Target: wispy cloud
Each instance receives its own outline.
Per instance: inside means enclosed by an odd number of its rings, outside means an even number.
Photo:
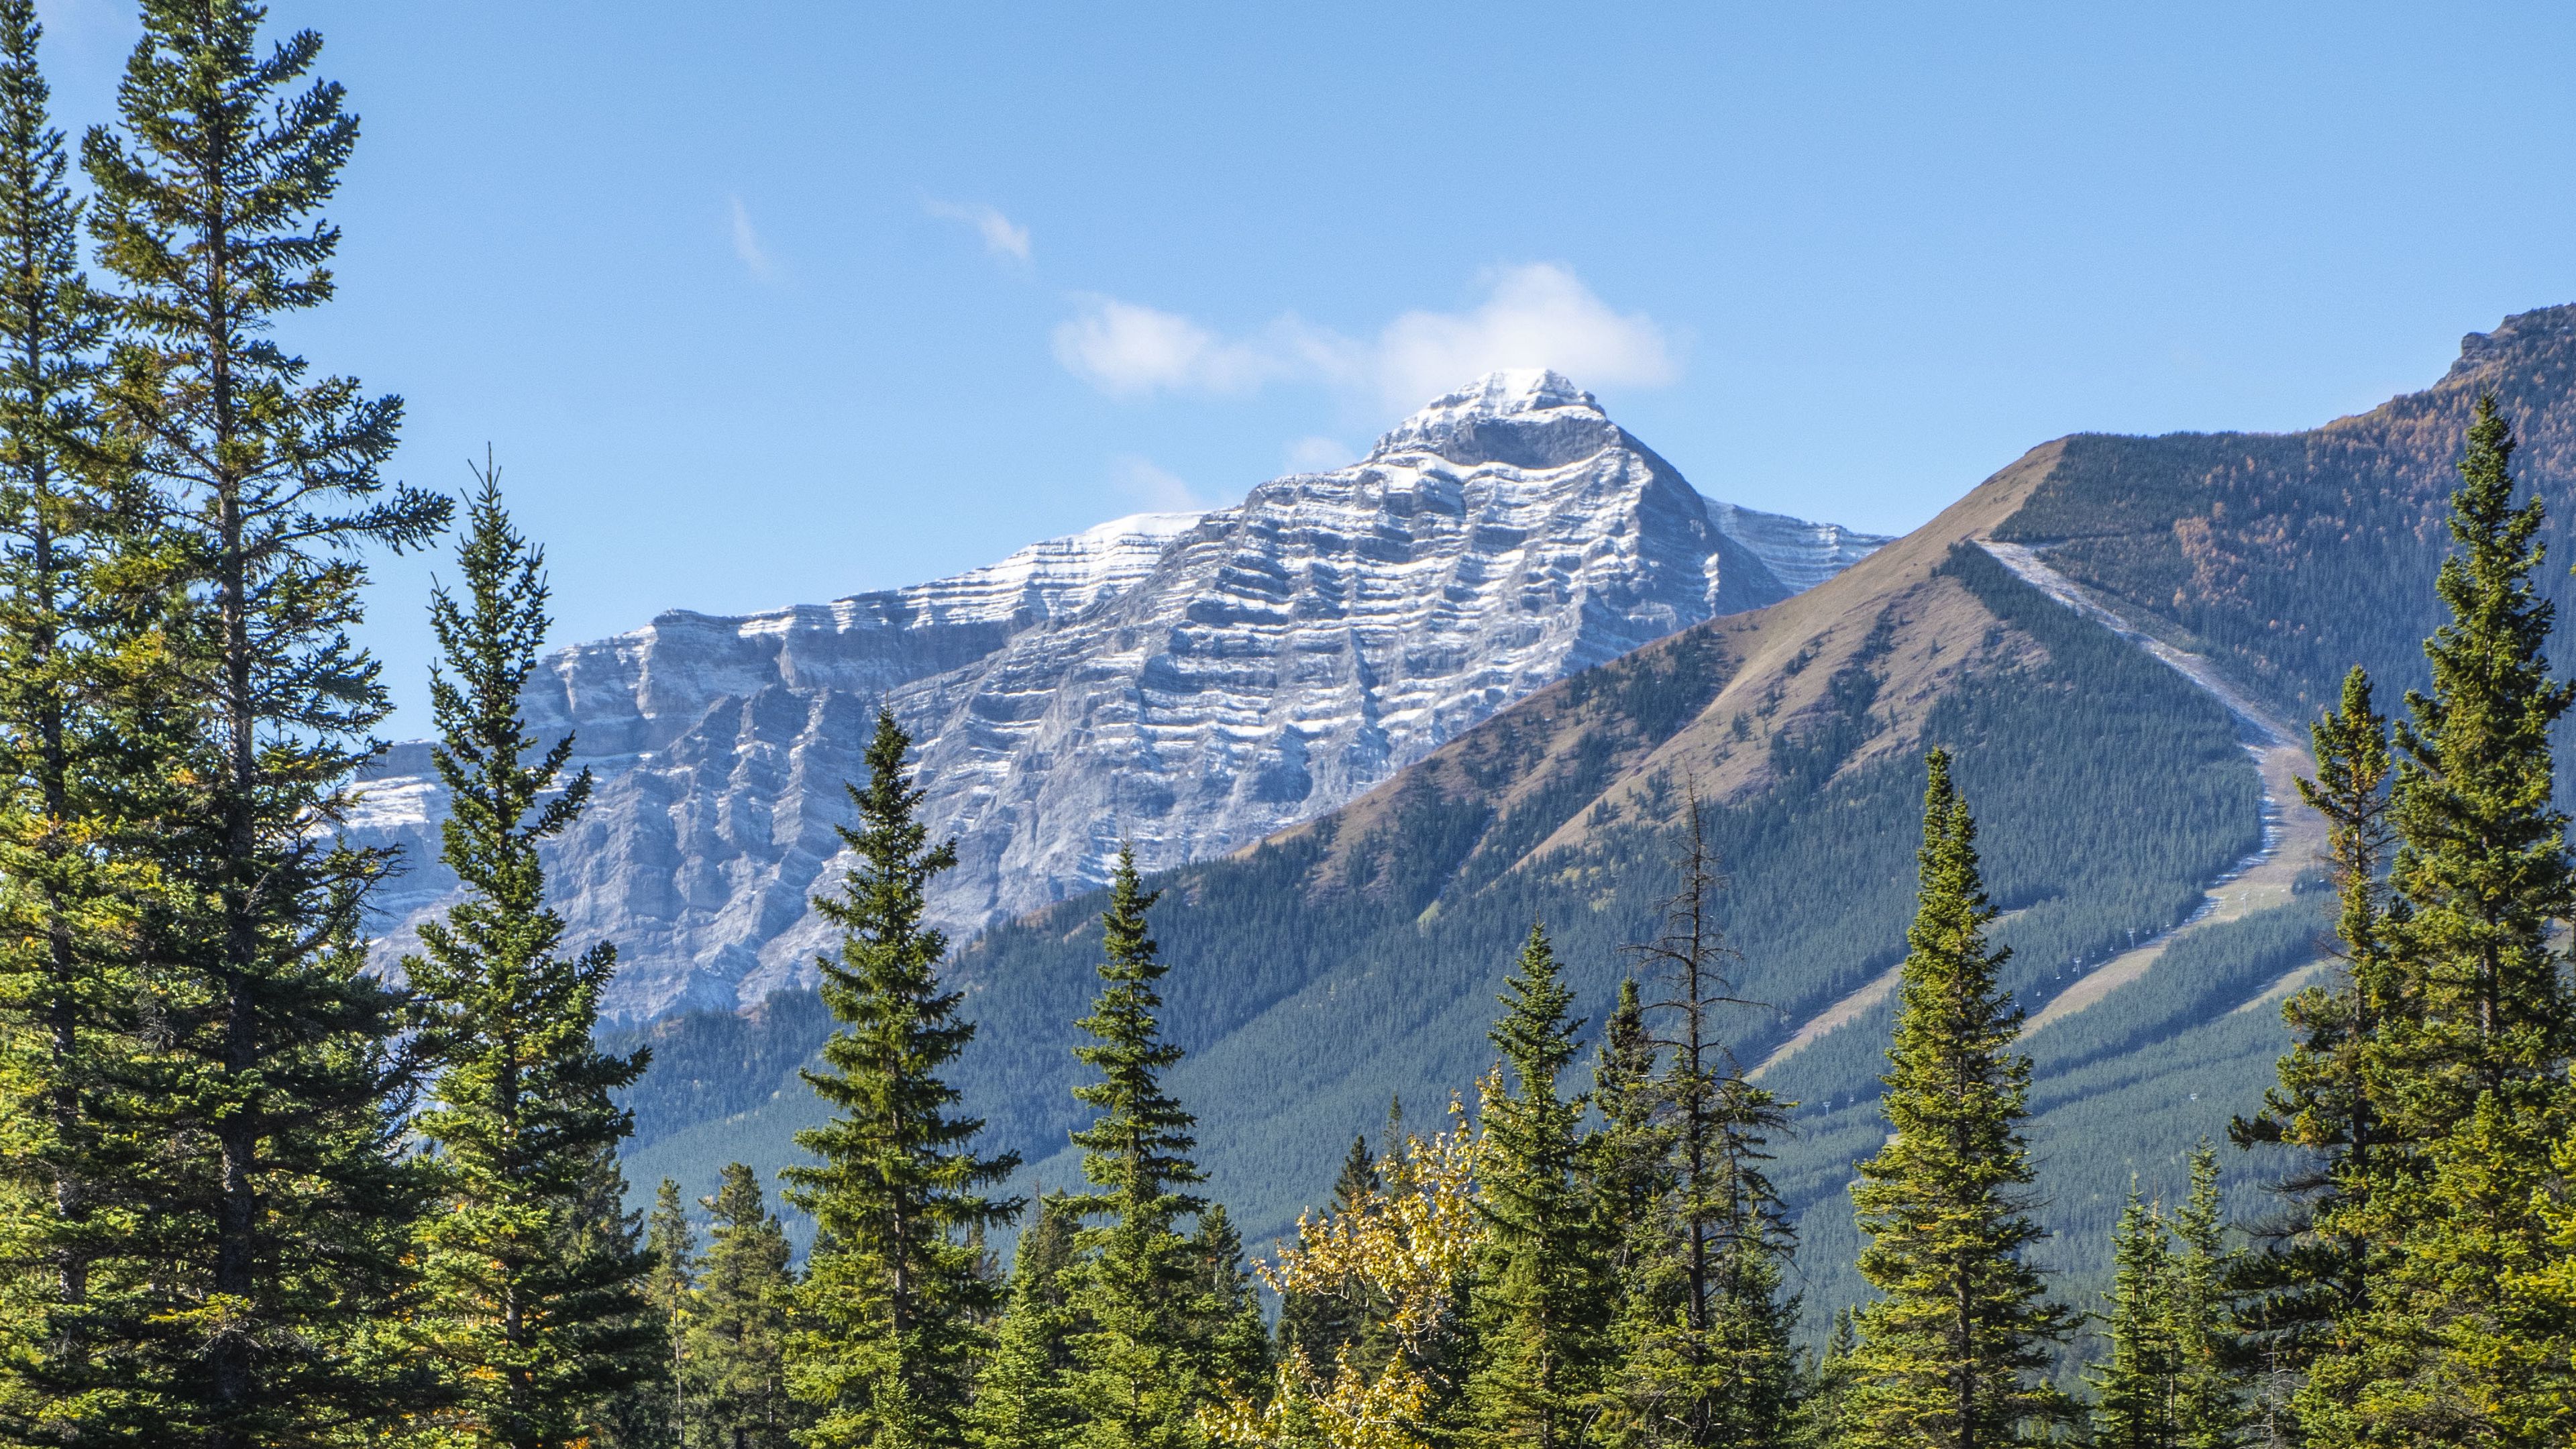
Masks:
[[[1272,381],[1301,375],[1342,373],[1352,365],[1344,340],[1286,316],[1255,338],[1229,341],[1182,315],[1098,295],[1080,295],[1075,316],[1055,328],[1054,347],[1058,360],[1068,369],[1113,396],[1139,396],[1158,391],[1200,391],[1227,394],[1249,393]]]
[[[1484,276],[1485,298],[1461,312],[1409,311],[1390,321],[1373,340],[1357,340],[1285,315],[1254,335],[1230,339],[1183,315],[1105,296],[1077,295],[1075,314],[1054,331],[1055,355],[1066,368],[1112,396],[1133,397],[1159,392],[1248,393],[1276,381],[1321,382],[1371,393],[1386,406],[1411,407],[1489,370],[1519,367],[1554,367],[1584,384],[1657,386],[1670,382],[1678,372],[1675,349],[1662,327],[1642,313],[1617,313],[1562,264],[1540,263],[1495,269]]]
[[[729,198],[732,244],[736,255],[753,278],[764,282],[776,280],[781,274],[778,265],[765,248],[742,199],[736,196]]]
[[[1186,480],[1141,456],[1123,456],[1113,462],[1113,482],[1121,494],[1146,510],[1180,512],[1206,509],[1209,505],[1199,499]]]
[[[1030,263],[1032,256],[1031,237],[1028,227],[1015,223],[995,206],[981,204],[962,204],[930,199],[924,202],[924,210],[933,217],[964,223],[974,229],[991,255],[1008,258],[1022,264]]]

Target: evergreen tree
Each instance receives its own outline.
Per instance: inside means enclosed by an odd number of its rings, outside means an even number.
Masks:
[[[2175,1315],[2169,1297],[2173,1276],[2173,1248],[2162,1218],[2141,1199],[2135,1182],[2114,1233],[2114,1279],[2106,1298],[2110,1311],[2103,1316],[2109,1356],[2088,1374],[2097,1395],[2090,1415],[2094,1449],[2175,1449],[2179,1442],[2175,1409],[2178,1351],[2174,1336]]]
[[[2250,1296],[2243,1323],[2252,1353],[2269,1369],[2301,1374],[2339,1333],[2349,1333],[2369,1307],[2373,1264],[2387,1249],[2374,1241],[2374,1204],[2416,1173],[2410,1157],[2373,1107],[2364,1061],[2391,1023],[2414,1011],[2416,1003],[2394,972],[2389,945],[2392,927],[2405,919],[2405,903],[2390,897],[2383,876],[2394,835],[2388,821],[2389,723],[2374,708],[2368,676],[2356,667],[2344,681],[2341,703],[2311,729],[2318,776],[2298,783],[2303,798],[2329,825],[2326,855],[2339,893],[2337,971],[2331,981],[2296,992],[2282,1007],[2295,1044],[2282,1058],[2260,1114],[2230,1124],[2237,1145],[2275,1144],[2295,1149],[2301,1164],[2277,1186],[2287,1210],[2259,1229],[2263,1250],[2240,1261],[2232,1285]]]
[[[690,1367],[686,1351],[687,1334],[693,1310],[699,1261],[696,1237],[677,1182],[665,1176],[659,1184],[648,1222],[647,1249],[652,1264],[644,1285],[644,1296],[661,1327],[667,1354],[661,1382],[655,1386],[660,1432],[647,1442],[660,1446],[677,1446],[685,1443],[689,1423],[688,1390]]]
[[[815,1217],[819,1238],[795,1301],[796,1330],[788,1339],[787,1370],[794,1393],[821,1413],[804,1441],[818,1449],[955,1444],[962,1435],[974,1363],[987,1344],[986,1318],[998,1305],[998,1287],[983,1274],[975,1229],[1011,1218],[1020,1204],[984,1192],[1016,1168],[1017,1156],[981,1157],[970,1146],[983,1120],[952,1114],[959,1095],[941,1076],[976,1033],[939,977],[947,939],[924,923],[929,880],[956,863],[953,842],[931,846],[904,763],[911,741],[889,712],[880,711],[867,757],[869,784],[850,790],[861,819],[839,835],[857,858],[837,897],[817,897],[816,908],[844,934],[837,955],[820,958],[823,998],[841,1024],[822,1050],[823,1069],[802,1074],[836,1116],[795,1139],[821,1162],[786,1170],[790,1201]]]
[[[788,1304],[794,1289],[788,1240],[778,1220],[766,1209],[756,1176],[747,1165],[727,1164],[718,1193],[704,1203],[712,1215],[709,1243],[691,1308],[683,1352],[692,1387],[690,1449],[789,1449],[793,1434],[812,1419],[787,1391],[784,1363]]]
[[[1622,1110],[1639,1124],[1628,1135],[1661,1139],[1667,1152],[1662,1195],[1647,1214],[1624,1294],[1618,1335],[1622,1360],[1606,1427],[1634,1443],[1778,1445],[1793,1433],[1798,1370],[1791,1339],[1796,1307],[1781,1292],[1793,1237],[1765,1168],[1769,1138],[1788,1129],[1783,1103],[1745,1079],[1720,1032],[1720,1012],[1747,1006],[1722,969],[1730,954],[1714,917],[1720,878],[1695,787],[1687,797],[1679,889],[1665,904],[1663,934],[1638,949],[1666,993],[1651,1006],[1663,1034],[1646,1036],[1641,1046],[1667,1055],[1650,1093]]]
[[[1543,929],[1534,926],[1501,998],[1507,1010],[1490,1035],[1509,1067],[1510,1082],[1486,1096],[1478,1191],[1488,1236],[1473,1306],[1480,1360],[1468,1383],[1468,1404],[1477,1443],[1557,1449],[1587,1441],[1607,1324],[1606,1265],[1581,1173],[1583,1098],[1560,1096],[1559,1079],[1572,1061],[1581,1021],[1568,1015],[1572,1002]]]
[[[2174,1380],[2172,1397],[2174,1441],[2181,1449],[2232,1449],[2246,1441],[2248,1395],[2240,1385],[2238,1346],[2229,1279],[2236,1255],[2225,1246],[2226,1222],[2220,1199],[2217,1154],[2205,1139],[2191,1154],[2189,1194],[2171,1220],[2174,1239],[2165,1292]]]
[[[603,1170],[615,1178],[613,1152],[632,1124],[611,1094],[641,1076],[647,1053],[612,1058],[592,1046],[598,997],[615,972],[615,950],[604,942],[574,956],[561,953],[565,922],[548,904],[539,844],[576,820],[592,791],[589,771],[564,779],[570,736],[540,751],[519,704],[549,621],[542,552],[515,532],[491,467],[482,468],[458,554],[462,595],[434,588],[431,625],[444,655],[429,691],[440,738],[431,757],[451,800],[440,856],[460,880],[465,899],[419,929],[423,952],[402,965],[420,1004],[422,1032],[444,1066],[416,1128],[428,1144],[437,1206],[419,1225],[420,1265],[430,1298],[418,1339],[446,1367],[459,1393],[450,1430],[461,1442],[532,1449],[573,1442],[595,1428],[595,1407],[657,1371],[661,1347],[640,1294],[648,1259],[599,1215],[591,1181]]]
[[[1067,1449],[1079,1436],[1081,1417],[1069,1386],[1074,1364],[1070,1341],[1078,1321],[1070,1301],[1071,1274],[1076,1265],[1074,1239],[1079,1217],[1070,1198],[1060,1194],[1041,1198],[1038,1219],[1020,1237],[997,1341],[978,1381],[969,1439],[983,1449]]]
[[[1797,1409],[1795,1443],[1801,1449],[1829,1449],[1841,1443],[1848,1412],[1849,1391],[1855,1376],[1854,1359],[1858,1347],[1853,1311],[1847,1307],[1836,1311],[1824,1347],[1802,1389]]]
[[[604,1149],[594,1157],[558,1248],[559,1257],[568,1262],[622,1259],[642,1266],[644,1276],[630,1284],[622,1308],[602,1315],[593,1331],[596,1341],[620,1343],[623,1362],[634,1370],[587,1404],[591,1428],[586,1449],[665,1449],[669,1427],[669,1365],[672,1357],[665,1320],[651,1296],[653,1267],[647,1212],[628,1210],[629,1188],[616,1149]]]
[[[0,1434],[76,1435],[106,1412],[117,1378],[95,1356],[114,1337],[121,1294],[112,1263],[126,1230],[117,1206],[139,1200],[149,1167],[112,1123],[118,1061],[133,1050],[133,966],[119,940],[137,908],[135,802],[124,798],[127,783],[147,776],[151,738],[111,707],[122,632],[99,584],[119,549],[114,489],[100,486],[94,421],[87,405],[108,312],[77,269],[81,205],[70,196],[62,134],[49,123],[33,0],[0,0],[0,1124],[0,1280],[26,1292],[0,1315]]]
[[[1195,1315],[1206,1375],[1217,1390],[1229,1396],[1266,1394],[1274,1367],[1269,1330],[1256,1297],[1241,1238],[1222,1204],[1210,1204],[1198,1217],[1190,1247],[1199,1264],[1200,1280]]]
[[[144,488],[167,555],[188,564],[190,611],[164,631],[201,745],[161,761],[162,779],[196,796],[161,819],[154,860],[164,882],[139,947],[155,960],[156,1076],[133,1095],[174,1164],[133,1251],[150,1262],[142,1341],[120,1345],[130,1396],[158,1443],[231,1446],[301,1443],[389,1416],[427,1391],[400,1379],[419,1364],[366,1350],[370,1334],[404,1316],[410,1231],[421,1201],[398,1131],[420,1064],[400,1046],[401,998],[365,973],[361,911],[388,860],[341,844],[333,828],[386,703],[374,662],[347,637],[360,616],[364,548],[421,546],[449,517],[449,500],[380,481],[401,417],[398,399],[365,397],[354,378],[317,378],[265,334],[279,317],[328,300],[337,230],[317,218],[357,137],[337,84],[304,83],[321,38],[299,31],[262,55],[255,4],[150,0],[117,97],[121,128],[94,128],[83,147],[101,263],[123,282],[118,339],[97,392],[107,427]]]
[[[1364,1287],[1351,1280],[1332,1293],[1283,1292],[1276,1336],[1279,1355],[1303,1353],[1311,1366],[1328,1371],[1345,1348],[1358,1346],[1369,1325]],[[1382,1186],[1365,1134],[1355,1135],[1333,1187],[1330,1212],[1348,1215],[1372,1199]]]
[[[1071,1386],[1085,1419],[1082,1441],[1094,1449],[1163,1449],[1200,1442],[1197,1411],[1215,1392],[1192,1327],[1198,1263],[1176,1222],[1205,1208],[1205,1201],[1183,1190],[1202,1179],[1190,1155],[1194,1120],[1162,1086],[1162,1076],[1182,1059],[1182,1049],[1160,1038],[1158,982],[1167,972],[1145,918],[1157,895],[1142,889],[1130,850],[1122,847],[1104,920],[1103,987],[1080,1027],[1094,1039],[1075,1053],[1101,1080],[1075,1088],[1075,1096],[1098,1113],[1092,1125],[1074,1133],[1093,1192],[1075,1200],[1075,1209],[1094,1222],[1076,1234],[1081,1260],[1071,1298],[1084,1323],[1071,1340],[1077,1368]]]
[[[2064,1397],[2036,1378],[2070,1329],[2066,1311],[2044,1301],[2039,1273],[2023,1256],[2042,1231],[2030,1218],[2026,1193],[2033,1179],[2023,1135],[2031,1061],[2013,1050],[2023,1016],[1996,981],[2007,952],[1988,946],[1984,930],[1996,915],[1981,884],[1973,818],[1952,784],[1947,752],[1930,751],[1918,911],[1911,927],[1883,1108],[1895,1130],[1852,1188],[1860,1226],[1870,1239],[1858,1263],[1881,1297],[1861,1310],[1848,1441],[1868,1449],[1989,1449],[2037,1440],[2070,1413]]]
[[[2389,931],[2398,990],[2415,1009],[2378,1025],[2364,1062],[2369,1097],[2394,1137],[2420,1152],[2419,1186],[2372,1196],[2369,1234],[2393,1250],[2358,1334],[2318,1363],[2303,1401],[2311,1430],[2328,1444],[2432,1442],[2498,1446],[2553,1443],[2574,1382],[2545,1325],[2529,1322],[2505,1289],[2515,1271],[2547,1255],[2549,1230],[2538,1208],[2552,1179],[2550,1148],[2567,1128],[2564,1065],[2576,1043],[2565,956],[2551,936],[2576,908],[2563,814],[2553,807],[2550,732],[2576,695],[2552,673],[2545,651],[2554,611],[2530,578],[2542,560],[2540,500],[2517,501],[2509,464],[2515,441],[2490,396],[2476,406],[2449,525],[2459,550],[2443,562],[2436,587],[2451,617],[2427,643],[2433,690],[2408,695],[2409,720],[2399,723],[2391,814],[2399,842],[2389,884],[2410,909]]]

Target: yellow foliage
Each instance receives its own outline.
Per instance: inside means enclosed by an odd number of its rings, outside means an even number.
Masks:
[[[1483,1227],[1472,1198],[1480,1141],[1467,1122],[1463,1104],[1452,1100],[1452,1129],[1425,1139],[1414,1135],[1379,1163],[1380,1189],[1349,1211],[1322,1217],[1301,1213],[1295,1246],[1281,1248],[1278,1262],[1256,1261],[1255,1270],[1275,1292],[1342,1296],[1359,1289],[1401,1348],[1372,1378],[1341,1352],[1327,1373],[1294,1350],[1279,1367],[1271,1401],[1264,1406],[1238,1392],[1202,1414],[1203,1427],[1218,1441],[1261,1449],[1290,1445],[1321,1445],[1336,1449],[1428,1449],[1428,1420],[1443,1388],[1428,1367],[1448,1319],[1456,1285],[1480,1244]]]

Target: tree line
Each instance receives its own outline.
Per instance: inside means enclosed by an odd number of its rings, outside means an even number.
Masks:
[[[2030,1067],[1951,755],[1928,752],[1916,899],[1880,1105],[1890,1131],[1851,1187],[1870,1296],[1811,1354],[1794,1341],[1796,1242],[1765,1170],[1791,1110],[1733,1058],[1729,1014],[1748,1010],[1715,909],[1723,883],[1698,799],[1685,801],[1677,889],[1593,1034],[1540,924],[1505,972],[1492,1069],[1431,1122],[1355,1137],[1325,1206],[1260,1262],[1204,1190],[1191,1111],[1170,1092],[1154,893],[1119,855],[1080,1047],[1084,1190],[1021,1200],[948,1077],[975,1030],[925,899],[954,849],[929,837],[899,722],[880,712],[837,890],[816,903],[842,940],[817,963],[836,1028],[805,1078],[830,1110],[783,1189],[818,1231],[801,1267],[755,1173],[737,1164],[696,1214],[666,1180],[649,1215],[629,1213],[617,1154],[646,1054],[602,1052],[593,1031],[614,948],[567,942],[539,850],[585,809],[592,783],[520,710],[549,622],[543,550],[517,531],[488,457],[461,500],[384,481],[402,403],[311,368],[271,335],[280,319],[329,301],[337,230],[321,217],[358,134],[309,30],[264,44],[260,7],[218,0],[149,0],[112,123],[83,137],[84,200],[47,109],[33,0],[0,0],[0,1175],[0,1442],[34,1445],[326,1445],[1101,1449],[1542,1449],[1757,1446],[2565,1444],[2576,1429],[2576,1095],[2565,926],[2576,906],[2549,740],[2576,691],[2548,670],[2539,504],[2516,493],[2507,421],[2480,403],[2454,501],[2429,684],[2392,722],[2358,670],[2314,736],[2339,904],[2336,970],[2286,1003],[2294,1044],[2237,1143],[2289,1164],[2269,1216],[2226,1221],[2215,1146],[2199,1144],[2180,1203],[2132,1195],[2107,1299],[2091,1313],[2052,1298],[2025,1135]],[[426,548],[457,524],[454,579],[433,589],[435,766],[452,802],[440,842],[461,894],[391,973],[369,969],[368,902],[399,861],[343,838],[387,698],[356,641],[366,550]],[[2057,1369],[2088,1319],[2106,1343],[2078,1386]],[[987,1242],[1017,1229],[1007,1271]]]

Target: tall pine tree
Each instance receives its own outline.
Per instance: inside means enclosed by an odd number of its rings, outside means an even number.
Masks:
[[[2476,405],[2449,524],[2457,549],[2443,564],[2436,586],[2450,617],[2427,643],[2432,692],[2408,695],[2409,719],[2399,724],[2391,815],[2399,842],[2389,884],[2409,909],[2388,931],[2397,990],[2415,1009],[2379,1024],[2363,1061],[2369,1098],[2392,1135],[2420,1156],[2410,1190],[2374,1194],[2367,1219],[2371,1236],[2391,1250],[2360,1331],[2318,1363],[2303,1401],[2312,1431],[2329,1444],[2432,1442],[2503,1446],[2554,1443],[2576,1381],[2545,1324],[2530,1321],[2505,1288],[2514,1274],[2548,1253],[2549,1228],[2539,1209],[2553,1172],[2549,1150],[2567,1128],[2566,1064],[2576,1041],[2565,954],[2553,939],[2576,906],[2563,814],[2553,806],[2550,731],[2576,697],[2545,657],[2554,611],[2530,577],[2543,559],[2541,501],[2518,498],[2509,465],[2515,441],[2492,396]]]
[[[444,1066],[416,1128],[428,1144],[437,1206],[419,1226],[420,1264],[430,1296],[417,1336],[459,1389],[449,1431],[463,1443],[543,1449],[585,1437],[601,1401],[658,1372],[662,1344],[641,1315],[648,1260],[598,1223],[588,1189],[632,1124],[611,1096],[641,1076],[647,1055],[605,1056],[591,1044],[599,995],[615,972],[615,950],[605,943],[566,955],[563,918],[548,905],[540,843],[572,825],[591,795],[589,771],[565,779],[571,736],[542,747],[525,724],[520,701],[549,623],[542,551],[516,533],[491,466],[481,468],[457,556],[462,594],[436,587],[430,617],[444,660],[432,677],[433,763],[451,798],[440,855],[460,881],[465,899],[419,929],[423,951],[402,964],[420,1004],[422,1033]]]
[[[986,1320],[999,1303],[997,1287],[982,1272],[977,1230],[1009,1219],[1020,1205],[985,1191],[1016,1168],[1017,1156],[985,1157],[972,1149],[983,1120],[953,1113],[959,1094],[942,1076],[976,1032],[939,976],[947,939],[925,924],[927,883],[956,862],[953,842],[932,846],[917,813],[923,794],[904,771],[910,740],[891,714],[881,710],[867,756],[869,783],[851,789],[860,824],[839,832],[856,859],[837,896],[817,897],[817,909],[844,934],[839,951],[819,959],[824,1000],[841,1024],[822,1051],[822,1070],[803,1074],[835,1116],[795,1140],[821,1161],[788,1169],[789,1201],[814,1216],[820,1235],[797,1301],[786,1361],[792,1390],[820,1413],[805,1442],[815,1447],[953,1445],[963,1437],[973,1369],[989,1338]]]
[[[1860,1227],[1869,1237],[1858,1268],[1882,1297],[1861,1309],[1847,1442],[1867,1449],[1989,1449],[2041,1440],[2071,1412],[2066,1400],[2038,1377],[2071,1327],[2065,1310],[2044,1301],[2042,1281],[2025,1252],[2041,1235],[2027,1196],[2033,1176],[2023,1135],[2031,1061],[2014,1050],[2023,1015],[1996,980],[2008,952],[1988,946],[1984,930],[1996,914],[1982,886],[1972,815],[1953,785],[1947,751],[1929,753],[1918,910],[1911,928],[1883,1106],[1894,1132],[1852,1189]]]
[[[2384,876],[2394,835],[2388,820],[2389,722],[2375,710],[2368,675],[2357,667],[2345,678],[2340,704],[2310,729],[2319,775],[2299,782],[2302,798],[2328,822],[2326,857],[2338,891],[2336,970],[2328,982],[2297,991],[2282,1007],[2294,1038],[2258,1115],[2231,1123],[2231,1138],[2242,1147],[2269,1144],[2294,1148],[2298,1165],[2276,1186],[2284,1211],[2257,1227],[2262,1249],[2239,1262],[2233,1286],[2250,1295],[2242,1320],[2252,1351],[2272,1370],[2303,1374],[2339,1335],[2352,1333],[2369,1307],[2373,1266],[2388,1253],[2373,1224],[2375,1206],[2413,1174],[2412,1159],[2373,1106],[2364,1064],[2391,1024],[2407,1017],[2419,1004],[2395,972],[2389,947],[2392,927],[2404,920],[2405,904],[2389,896]]]
[[[1480,1360],[1467,1385],[1474,1443],[1562,1449],[1588,1440],[1608,1323],[1606,1256],[1581,1170],[1583,1098],[1560,1094],[1560,1078],[1573,1059],[1581,1021],[1570,1015],[1572,1000],[1543,929],[1535,925],[1501,996],[1507,1010],[1490,1033],[1510,1072],[1486,1094],[1477,1198],[1488,1229],[1473,1302]]]
[[[1102,989],[1079,1026],[1093,1039],[1074,1053],[1101,1078],[1074,1089],[1076,1098],[1096,1110],[1093,1124],[1072,1134],[1094,1191],[1075,1200],[1076,1210],[1093,1221],[1076,1235],[1079,1263],[1070,1301],[1084,1322],[1070,1342],[1075,1360],[1072,1393],[1085,1419],[1081,1441],[1092,1449],[1170,1449],[1202,1442],[1197,1412],[1217,1391],[1192,1325],[1199,1264],[1177,1223],[1206,1205],[1187,1189],[1203,1180],[1192,1159],[1194,1118],[1165,1089],[1161,1079],[1184,1055],[1160,1035],[1158,982],[1169,972],[1145,918],[1157,895],[1142,888],[1130,849],[1121,848],[1103,921]]]
[[[360,913],[387,860],[340,844],[333,826],[386,703],[374,662],[347,635],[360,618],[364,549],[423,545],[448,519],[448,499],[381,482],[402,409],[346,377],[318,377],[266,335],[278,318],[329,300],[338,230],[319,218],[357,137],[337,84],[305,81],[322,41],[303,31],[262,52],[260,6],[228,0],[148,0],[116,102],[121,125],[91,130],[83,147],[101,263],[123,283],[117,341],[99,391],[105,422],[153,496],[153,519],[191,569],[193,611],[169,631],[203,746],[168,765],[197,796],[165,821],[155,856],[168,886],[145,938],[164,1069],[139,1099],[177,1165],[135,1250],[153,1260],[149,1335],[121,1364],[161,1443],[227,1446],[302,1443],[392,1415],[413,1362],[361,1351],[378,1326],[399,1317],[417,1192],[399,1140],[404,1094],[419,1068],[400,1048],[401,999],[365,973]]]
[[[70,196],[62,133],[50,125],[33,0],[0,0],[0,1125],[0,1279],[26,1295],[0,1309],[0,1436],[65,1437],[112,1418],[118,1375],[96,1357],[116,1336],[121,1285],[113,1263],[130,1226],[117,1205],[145,1198],[149,1161],[114,1124],[121,1060],[134,1049],[134,964],[124,943],[139,903],[142,811],[130,787],[150,774],[151,732],[114,706],[126,634],[100,584],[123,542],[88,400],[109,311],[78,270],[81,205]]]

